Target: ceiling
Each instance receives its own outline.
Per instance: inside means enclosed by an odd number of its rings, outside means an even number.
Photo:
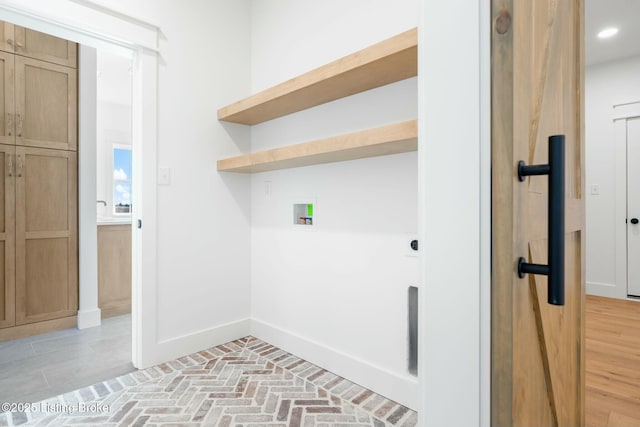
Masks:
[[[586,66],[636,55],[640,55],[640,0],[585,0],[585,58]],[[606,27],[617,27],[620,32],[612,38],[602,40],[597,38],[597,33]]]

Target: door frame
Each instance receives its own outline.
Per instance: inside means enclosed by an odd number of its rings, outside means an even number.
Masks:
[[[145,368],[160,362],[162,357],[158,350],[157,329],[157,247],[157,187],[156,182],[157,148],[158,39],[159,27],[87,0],[65,0],[54,2],[43,0],[31,1],[27,6],[14,1],[0,0],[0,19],[93,47],[115,51],[134,58],[133,65],[132,133],[133,165],[132,260],[132,364],[138,368]],[[96,229],[95,208],[92,216],[81,208],[79,222],[84,229]],[[80,257],[80,269],[97,267],[96,260]],[[97,286],[94,295],[89,295],[88,308],[97,314]],[[95,239],[84,240],[81,235],[79,242],[81,255],[83,245],[95,244]],[[95,207],[95,193],[92,200],[79,199],[79,205],[91,203]],[[144,228],[139,229],[134,225],[138,221],[144,221]],[[99,325],[99,320],[94,314],[92,321]],[[84,298],[81,292],[80,301]]]
[[[418,160],[420,267],[419,378],[420,395],[419,426],[491,426],[491,167],[491,0],[469,2],[465,0],[423,0],[418,38],[418,78],[419,102]],[[455,27],[456,37],[442,37]]]
[[[640,101],[622,103],[612,105],[612,119],[614,123],[615,178],[615,288],[620,290],[616,297],[625,299],[629,297],[628,282],[628,260],[627,237],[627,199],[628,195],[627,180],[627,120],[640,117]]]

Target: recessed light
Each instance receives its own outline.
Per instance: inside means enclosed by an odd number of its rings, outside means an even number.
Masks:
[[[619,32],[618,28],[612,27],[603,30],[598,33],[598,38],[603,39],[609,38],[614,36]]]

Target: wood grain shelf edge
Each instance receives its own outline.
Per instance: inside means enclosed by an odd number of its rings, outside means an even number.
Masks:
[[[331,137],[313,141],[248,154],[231,158],[219,160],[217,166],[218,171],[245,173],[255,173],[297,167],[386,155],[408,152],[417,150],[417,120],[403,122]]]
[[[417,29],[415,28],[327,64],[217,110],[219,120],[249,125],[253,125],[351,95],[412,77],[417,76]]]

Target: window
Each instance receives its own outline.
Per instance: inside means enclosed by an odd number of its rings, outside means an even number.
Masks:
[[[132,162],[131,149],[127,147],[122,147],[116,146],[113,150],[113,197],[114,215],[131,215],[131,180]]]

